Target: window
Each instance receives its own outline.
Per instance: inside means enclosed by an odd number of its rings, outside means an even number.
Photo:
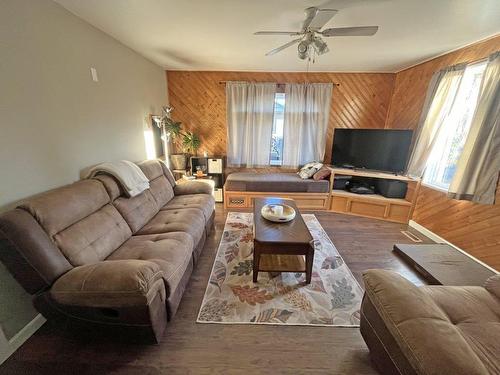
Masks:
[[[281,166],[283,159],[283,131],[284,117],[285,97],[285,93],[275,93],[274,102],[274,112],[273,119],[272,136],[270,150],[270,165],[275,166]]]
[[[455,173],[456,166],[460,156],[470,129],[472,118],[475,111],[482,78],[486,66],[486,62],[481,62],[467,67],[462,78],[456,97],[450,112],[444,122],[442,130],[439,135],[429,157],[424,175],[423,182],[428,185],[437,189],[447,191]]]

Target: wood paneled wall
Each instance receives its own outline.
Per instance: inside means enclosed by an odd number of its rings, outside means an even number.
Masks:
[[[476,204],[471,202],[448,199],[445,193],[433,189],[425,186],[421,186],[413,216],[413,220],[479,259],[500,271],[500,184],[496,193],[496,205],[490,205]]]
[[[197,132],[202,140],[200,151],[207,151],[211,154],[226,154],[226,109],[225,86],[218,81],[249,81],[285,83],[290,82],[331,82],[340,83],[340,86],[334,88],[330,112],[325,151],[325,161],[330,161],[334,127],[351,128],[384,128],[394,84],[395,75],[388,73],[296,73],[274,72],[210,72],[188,71],[167,71],[169,102],[175,108],[171,115],[174,119],[182,122],[187,129]]]
[[[415,210],[413,214],[413,220],[500,271],[500,183],[496,195],[496,205],[481,205],[468,202],[449,199],[445,193],[424,186],[420,189]],[[465,62],[471,62],[485,58],[490,54],[500,49],[500,35],[450,53],[408,69],[402,71],[396,74],[395,86],[386,124],[386,128],[413,129],[417,127],[428,84],[434,72],[447,66]]]

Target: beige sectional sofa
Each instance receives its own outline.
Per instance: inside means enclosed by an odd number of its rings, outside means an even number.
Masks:
[[[47,192],[25,202],[0,217],[0,258],[25,289],[33,295],[35,307],[46,317],[70,322],[77,326],[105,328],[129,334],[135,338],[144,338],[159,342],[169,320],[174,316],[192,272],[213,224],[215,204],[210,185],[195,181],[177,185],[165,164],[159,161],[146,161],[138,164],[150,182],[151,188],[132,198],[126,197],[117,181],[109,175],[101,175]]]

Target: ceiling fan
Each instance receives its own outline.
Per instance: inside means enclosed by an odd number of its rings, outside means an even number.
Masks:
[[[283,31],[260,31],[253,34],[256,35],[280,35],[299,36],[299,37],[285,44],[266,53],[266,56],[273,55],[293,45],[298,43],[298,57],[303,60],[309,57],[314,51],[317,55],[321,55],[329,51],[327,44],[321,37],[352,36],[373,36],[378,30],[378,26],[345,27],[337,28],[329,28],[321,31],[321,28],[339,11],[332,9],[320,9],[316,7],[310,7],[305,10],[306,18],[300,31],[295,32]]]

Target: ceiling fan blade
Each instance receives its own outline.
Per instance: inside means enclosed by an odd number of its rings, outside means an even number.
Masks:
[[[328,22],[333,18],[338,11],[333,9],[318,9],[315,16],[312,20],[309,25],[309,28],[313,30],[319,30]]]
[[[257,31],[259,32],[255,32],[254,35],[290,35],[292,36],[301,34],[301,32],[297,32],[281,31]]]
[[[279,47],[272,50],[265,54],[266,56],[270,56],[275,54],[295,44],[296,44],[302,40],[302,38],[298,38],[296,39],[291,41]]]
[[[314,18],[316,15],[318,11],[318,8],[314,7],[310,7],[306,9],[305,8],[305,12],[306,18],[303,23],[302,28],[302,32],[306,32],[306,31]]]
[[[321,32],[322,35],[326,37],[337,36],[371,36],[375,34],[378,30],[378,26],[364,26],[360,27],[354,27],[332,28],[326,29]]]

